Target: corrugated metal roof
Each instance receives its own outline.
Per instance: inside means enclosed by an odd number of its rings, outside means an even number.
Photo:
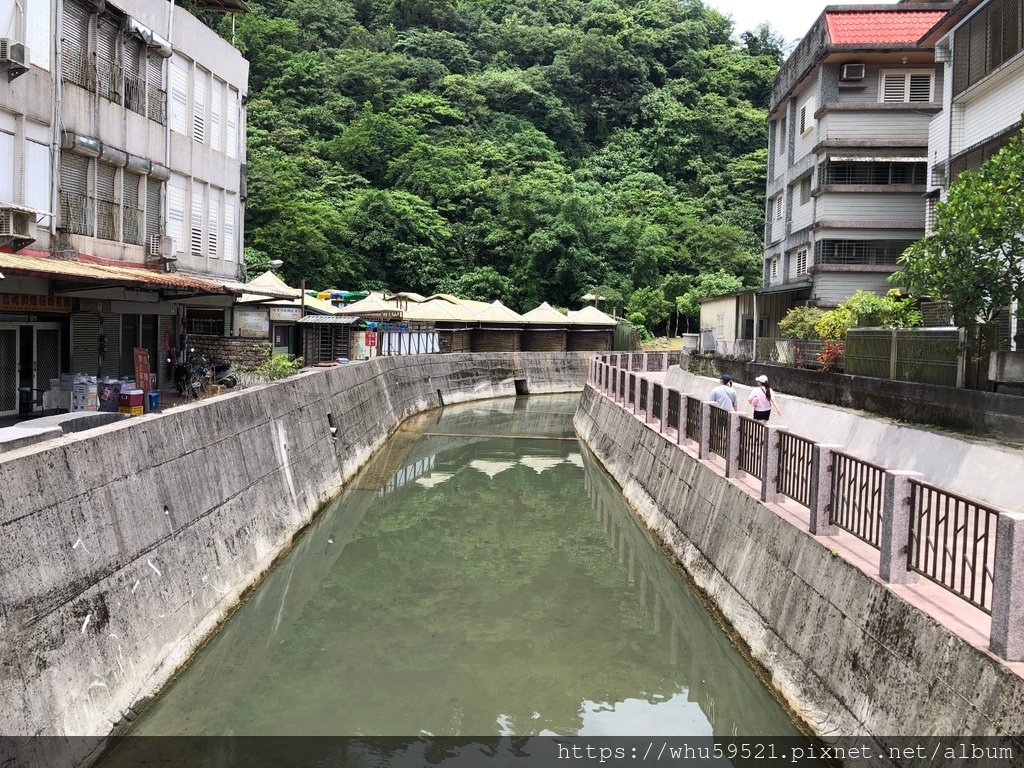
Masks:
[[[863,11],[830,11],[825,14],[831,43],[837,45],[914,44],[947,14],[945,10],[922,9],[891,11],[885,10]]]
[[[568,317],[571,323],[575,325],[598,326],[615,326],[618,324],[616,320],[592,306],[589,306],[581,310],[569,313]]]
[[[330,315],[309,315],[297,321],[297,324],[306,325],[351,325],[359,322],[360,318],[354,316]]]

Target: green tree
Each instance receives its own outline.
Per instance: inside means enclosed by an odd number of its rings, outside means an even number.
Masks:
[[[825,311],[816,307],[794,307],[788,311],[779,323],[778,327],[780,335],[784,338],[790,338],[800,340],[811,340],[819,338],[816,327],[824,317]]]
[[[665,298],[662,290],[652,287],[642,287],[633,292],[629,299],[626,309],[628,318],[635,324],[638,318],[638,322],[654,334],[663,325],[672,310],[672,306]]]
[[[912,298],[902,296],[899,289],[892,289],[883,297],[869,291],[858,290],[837,308],[825,313],[815,326],[817,337],[828,340],[844,340],[849,329],[857,326],[862,318],[869,319],[872,324],[880,327],[897,328],[915,327],[921,324],[921,316]]]
[[[936,206],[936,220],[932,233],[909,248],[900,260],[903,270],[893,276],[893,280],[905,284],[916,292],[949,300],[958,323],[965,326],[973,325],[978,317],[988,320],[1000,309],[1024,297],[1024,176],[1024,143],[1019,132],[1010,142],[976,171],[964,171],[950,188],[947,200]],[[1018,317],[1024,319],[1024,301],[1018,304]]]
[[[676,297],[676,307],[679,313],[687,319],[687,332],[690,328],[690,321],[700,317],[700,302],[706,299],[736,293],[744,289],[743,279],[724,271],[720,270],[716,272],[702,274],[693,281],[690,288],[683,295]]]

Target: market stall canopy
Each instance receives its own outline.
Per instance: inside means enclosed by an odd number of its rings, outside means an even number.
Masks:
[[[472,312],[459,304],[453,304],[443,300],[436,299],[413,305],[403,312],[403,319],[411,321],[430,322],[475,322],[476,320]]]
[[[452,304],[458,305],[469,310],[473,315],[486,309],[492,305],[490,303],[467,299],[462,299],[453,295],[440,293],[429,297],[424,301],[429,301],[437,299],[445,301]]]
[[[422,303],[428,300],[426,297],[420,294],[413,292],[409,292],[408,291],[388,295],[386,301],[401,300],[416,303]]]
[[[209,276],[195,276],[183,273],[137,267],[62,260],[30,255],[0,253],[0,268],[9,275],[23,275],[100,286],[158,289],[193,294],[215,294],[242,295],[250,290],[246,284],[231,280]],[[277,298],[290,298],[294,295],[274,288],[260,288],[250,292]]]
[[[523,317],[508,308],[499,301],[495,301],[486,308],[474,315],[475,318],[479,323],[509,325],[521,325],[523,321]]]
[[[564,327],[571,323],[568,317],[552,307],[546,301],[534,309],[522,315],[522,320],[531,325],[553,326]]]
[[[392,305],[385,302],[378,293],[346,306],[337,308],[337,315],[354,315],[367,319],[390,320],[400,320],[404,314]]]
[[[303,301],[301,289],[292,289],[273,273],[268,271],[246,284],[247,287],[266,288],[271,288],[283,291],[292,291],[296,298],[290,299],[275,299],[249,293],[243,294],[238,301],[238,304],[283,307],[300,307],[304,306],[307,312],[320,315],[336,315],[339,309],[327,301],[321,300],[308,293]]]
[[[597,326],[605,326],[614,327],[619,324],[615,319],[608,315],[593,307],[587,307],[581,310],[569,312],[568,317],[570,323],[574,325]]]

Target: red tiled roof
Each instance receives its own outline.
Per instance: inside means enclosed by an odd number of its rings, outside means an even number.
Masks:
[[[831,11],[826,13],[828,27],[831,43],[835,45],[857,45],[914,44],[947,14],[945,10],[904,11]]]

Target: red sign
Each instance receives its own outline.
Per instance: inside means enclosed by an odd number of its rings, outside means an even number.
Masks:
[[[150,392],[150,372],[151,374],[149,351],[144,348],[134,348],[134,365],[136,384],[137,388],[146,392]]]
[[[374,331],[365,331],[365,346],[370,347],[377,347],[377,333]]]
[[[64,296],[48,296],[0,293],[0,312],[7,312],[23,314],[48,313],[72,313],[72,298]]]

